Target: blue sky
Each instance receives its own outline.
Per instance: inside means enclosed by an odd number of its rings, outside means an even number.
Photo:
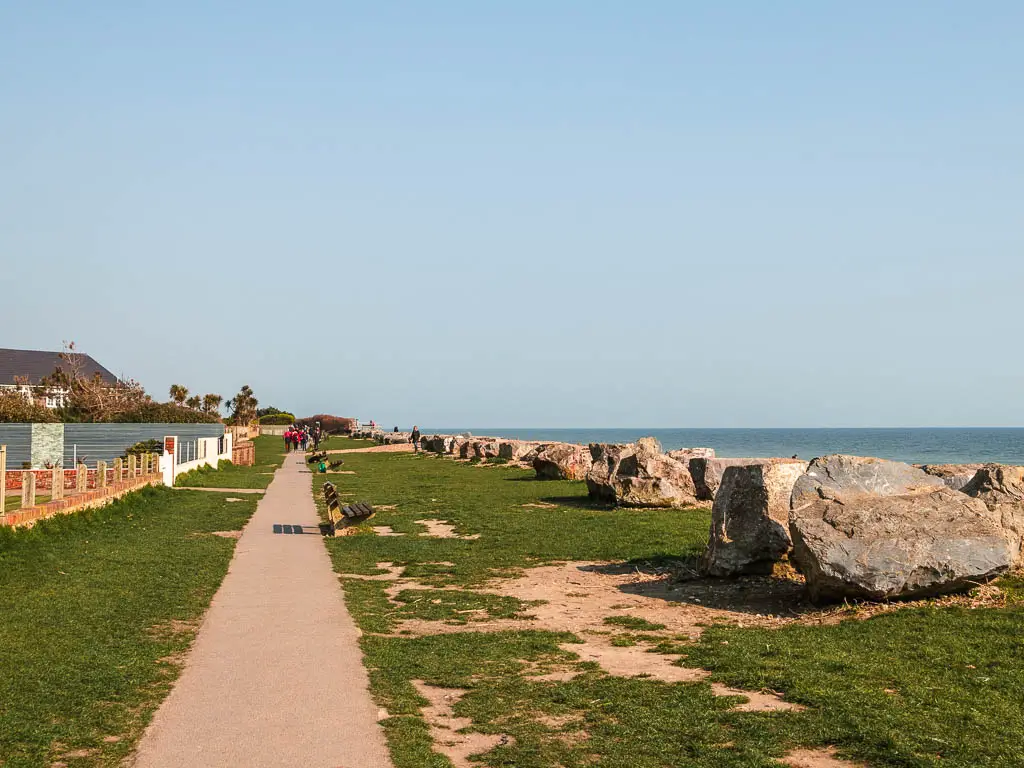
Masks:
[[[304,413],[324,411],[399,424],[541,426],[793,426],[1024,425],[1021,289],[1024,285],[1023,4],[1015,2],[453,2],[97,2],[0,3],[0,233],[2,346],[56,348],[66,338],[162,397],[172,382],[229,396],[248,382],[262,402]]]

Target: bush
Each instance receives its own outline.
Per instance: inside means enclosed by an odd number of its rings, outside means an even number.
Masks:
[[[262,425],[292,425],[296,420],[294,415],[289,413],[281,412],[281,413],[265,415],[259,418],[258,423]]]
[[[25,398],[21,392],[13,391],[0,391],[0,423],[52,423],[60,421],[58,414],[54,411]]]
[[[119,423],[218,423],[222,421],[217,415],[205,413],[170,403],[160,403],[152,402],[143,404],[135,410],[118,415],[113,421]]]
[[[299,426],[313,427],[318,420],[324,432],[328,434],[347,434],[351,432],[355,426],[356,420],[351,418],[341,417],[325,414],[320,414],[301,419],[295,422]]]
[[[149,440],[140,441],[126,449],[123,459],[131,455],[139,455],[149,453],[157,453],[162,454],[164,451],[164,445],[161,439],[147,439]]]

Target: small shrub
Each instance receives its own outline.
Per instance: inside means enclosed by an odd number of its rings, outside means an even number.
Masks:
[[[258,423],[262,425],[274,425],[278,426],[282,425],[286,426],[295,423],[296,420],[293,414],[283,412],[279,413],[266,415],[259,418]]]

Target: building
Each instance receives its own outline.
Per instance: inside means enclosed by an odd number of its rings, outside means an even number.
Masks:
[[[27,398],[35,398],[39,404],[51,408],[62,407],[66,391],[61,390],[37,391],[44,378],[53,374],[58,370],[67,368],[67,363],[60,352],[8,349],[0,348],[0,391],[14,390],[23,392]],[[97,376],[111,386],[116,386],[118,382],[117,377],[91,357],[82,353],[72,352],[80,363],[82,374],[90,378]]]

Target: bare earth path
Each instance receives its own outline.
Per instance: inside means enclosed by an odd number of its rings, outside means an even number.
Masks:
[[[367,691],[367,679],[357,641],[358,633],[344,605],[343,596],[318,530],[319,521],[311,495],[311,481],[300,455],[287,457],[240,539],[231,567],[200,629],[182,675],[143,736],[134,763],[137,768],[289,766],[316,768],[391,768],[383,733],[377,722],[377,710]],[[302,526],[303,535],[274,533],[274,525]]]

